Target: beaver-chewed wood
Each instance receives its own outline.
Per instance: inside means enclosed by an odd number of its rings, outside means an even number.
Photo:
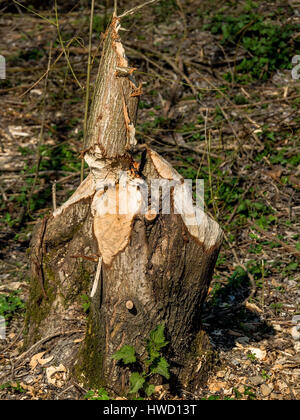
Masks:
[[[171,380],[182,386],[199,383],[207,366],[208,342],[201,328],[201,308],[207,293],[222,240],[222,232],[218,224],[199,209],[192,216],[192,206],[179,213],[177,200],[184,191],[171,189],[169,214],[163,213],[161,206],[152,207],[150,190],[154,180],[166,180],[176,186],[184,185],[183,179],[167,161],[150,148],[144,152],[142,166],[133,160],[133,152],[135,144],[135,124],[140,86],[136,84],[119,36],[120,19],[115,16],[104,36],[104,45],[89,118],[87,147],[83,153],[91,171],[69,200],[36,226],[31,245],[32,275],[30,289],[30,298],[27,313],[27,345],[59,331],[67,331],[83,320],[81,305],[81,295],[88,294],[91,300],[85,336],[82,343],[56,339],[56,362],[65,364],[81,383],[91,387],[108,386],[117,393],[126,393],[128,383],[129,371],[121,367],[112,355],[124,345],[134,346],[137,352],[144,358],[146,340],[153,329],[163,322],[168,343],[166,356],[171,367]],[[122,193],[126,179],[126,212]]]

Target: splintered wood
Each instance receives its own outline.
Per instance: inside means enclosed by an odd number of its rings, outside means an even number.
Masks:
[[[142,197],[138,188],[129,188],[124,198],[128,207],[127,211],[119,213],[120,202],[119,184],[122,173],[127,173],[130,180],[137,175],[136,166],[129,152],[136,143],[134,122],[137,109],[137,99],[132,99],[140,88],[136,86],[131,76],[135,68],[129,68],[124,49],[118,34],[120,28],[119,19],[115,17],[105,35],[105,41],[99,71],[101,78],[101,83],[97,83],[94,100],[89,121],[89,138],[88,148],[85,154],[85,159],[92,171],[67,202],[52,214],[56,217],[69,207],[81,200],[92,198],[91,210],[94,217],[93,231],[98,244],[99,254],[103,259],[104,264],[111,264],[113,257],[126,248],[129,242],[134,218],[145,205],[141,206]],[[190,205],[180,211],[182,219],[191,235],[207,248],[220,246],[222,234],[217,223],[211,219],[199,209],[195,210],[192,204],[193,198],[189,196]],[[183,179],[173,167],[155,151],[148,149],[147,154],[149,162],[155,169],[156,177],[183,183]],[[158,212],[153,209],[145,212],[146,220],[154,220]],[[177,201],[186,201],[187,191],[183,189],[177,193]],[[108,190],[104,191],[104,185],[108,185]],[[172,206],[176,209],[176,199]]]
[[[64,366],[73,365],[75,356],[77,382],[87,382],[89,387],[108,386],[118,393],[125,393],[121,384],[130,380],[111,356],[125,344],[132,346],[144,354],[146,341],[155,326],[163,323],[170,338],[174,365],[173,372],[182,384],[198,381],[202,374],[199,363],[208,345],[202,334],[199,316],[209,285],[222,240],[222,232],[219,225],[193,204],[192,193],[181,176],[164,158],[148,147],[142,152],[141,163],[134,162],[135,124],[141,85],[137,85],[133,78],[134,69],[129,66],[118,32],[120,28],[120,18],[114,17],[105,34],[102,54],[88,124],[86,149],[82,152],[91,172],[69,199],[48,218],[43,238],[43,248],[38,267],[42,267],[46,291],[54,300],[42,300],[36,290],[39,277],[33,269],[32,289],[29,308],[29,342],[34,342],[36,336],[48,336],[57,331],[67,331],[80,310],[78,302],[80,294],[89,293],[91,300],[87,333],[79,353],[75,353],[74,344],[65,351],[65,342],[58,340],[56,344]],[[39,229],[32,239],[39,246]],[[36,254],[32,251],[32,262],[36,261]]]

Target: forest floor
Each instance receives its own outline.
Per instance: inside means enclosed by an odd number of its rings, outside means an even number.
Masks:
[[[183,391],[176,396],[169,394],[167,386],[160,388],[153,398],[208,399],[258,399],[285,400],[300,399],[300,293],[299,258],[300,254],[299,219],[300,160],[299,155],[300,105],[300,82],[292,77],[292,59],[300,50],[300,7],[293,1],[162,0],[124,19],[122,36],[131,65],[139,69],[134,73],[143,86],[137,125],[138,153],[146,143],[163,155],[186,179],[205,179],[205,210],[219,222],[226,235],[217,263],[203,316],[203,324],[215,351],[216,364],[205,385],[191,393]],[[0,113],[0,204],[1,220],[0,243],[0,315],[7,319],[6,339],[0,340],[0,399],[82,399],[88,390],[69,380],[63,367],[55,370],[47,356],[48,343],[42,342],[25,354],[23,347],[23,327],[29,288],[28,250],[33,227],[38,219],[52,210],[52,186],[56,180],[56,204],[62,204],[79,185],[88,47],[89,8],[83,2],[66,1],[58,10],[60,42],[52,2],[43,2],[44,9],[35,8],[38,1],[20,1],[19,5],[0,0],[0,54],[6,58],[6,79],[0,81],[1,108]],[[112,10],[96,5],[93,27],[91,87],[96,75],[101,49],[101,35]],[[139,2],[119,1],[119,8],[124,10]],[[21,3],[33,5],[27,11]],[[83,295],[82,319],[85,319]]]

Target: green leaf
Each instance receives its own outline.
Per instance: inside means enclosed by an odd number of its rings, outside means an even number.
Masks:
[[[155,373],[159,374],[167,379],[171,378],[170,377],[169,369],[169,365],[165,358],[164,357],[160,357],[156,363],[154,364],[156,365],[152,365],[150,369],[151,371],[151,373]]]
[[[151,345],[151,343],[148,343],[148,347],[147,348],[149,356],[149,359],[145,360],[145,364],[147,365],[151,365],[154,361],[156,359],[160,357],[160,354],[158,350],[154,349]]]
[[[106,390],[103,388],[98,389],[100,390],[95,391],[91,390],[86,393],[84,397],[85,399],[90,400],[109,400],[111,399],[108,394]]]
[[[168,343],[165,339],[164,331],[165,325],[163,324],[159,324],[150,334],[150,342],[152,342],[157,350],[159,350],[167,345]],[[148,344],[151,346],[151,343]]]
[[[144,390],[147,396],[149,397],[153,394],[155,390],[155,386],[152,384],[148,384],[147,382],[144,386]]]
[[[129,392],[130,393],[137,393],[143,386],[145,382],[145,381],[144,377],[137,372],[133,372],[130,377],[130,382],[131,388]]]
[[[122,360],[124,364],[127,364],[136,362],[136,358],[135,351],[134,347],[127,345],[125,345],[118,351],[112,355],[112,358],[118,360]]]

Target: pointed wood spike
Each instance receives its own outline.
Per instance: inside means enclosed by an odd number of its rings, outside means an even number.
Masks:
[[[132,76],[132,71],[129,71],[125,74],[120,75],[119,68],[130,68],[118,32],[120,28],[119,18],[114,17],[104,36],[105,39],[97,79],[95,83],[96,89],[95,91],[88,124],[87,149],[87,155],[97,153],[104,158],[115,158],[126,155],[126,153],[133,145],[135,141],[132,135],[133,129],[136,119],[138,102],[138,98],[131,95],[138,87],[135,83]]]

